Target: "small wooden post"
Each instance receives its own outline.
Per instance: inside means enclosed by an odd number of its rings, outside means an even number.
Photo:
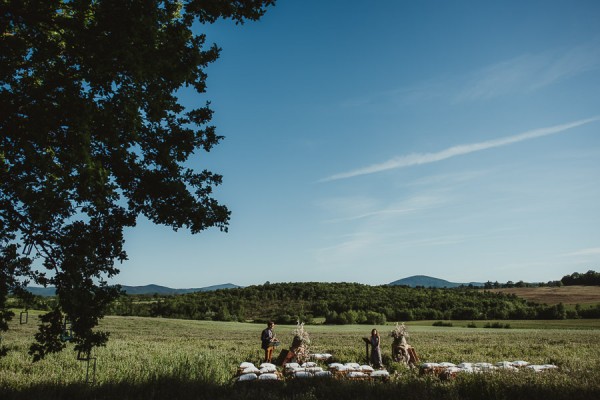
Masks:
[[[91,357],[90,352],[84,353],[82,351],[78,351],[77,360],[86,362],[86,384],[95,384],[96,372],[96,367],[97,357]],[[91,381],[90,379],[90,366],[92,370]],[[93,363],[90,365],[90,361]]]
[[[370,364],[369,352],[369,348],[370,342],[369,338],[363,337],[362,339],[364,340],[366,348],[366,364]]]

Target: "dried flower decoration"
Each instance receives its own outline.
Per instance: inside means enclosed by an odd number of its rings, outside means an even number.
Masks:
[[[297,325],[295,329],[292,332],[295,338],[298,337],[302,343],[303,345],[308,346],[310,343],[310,338],[308,333],[304,328],[304,322],[297,321]]]
[[[292,346],[295,353],[297,362],[302,363],[308,361],[310,357],[309,348],[310,342],[310,338],[308,332],[304,328],[304,324],[297,320],[297,326],[292,332],[294,338]]]
[[[396,339],[399,339],[403,337],[408,339],[409,335],[408,332],[404,323],[400,324],[396,323],[396,324],[395,328],[391,331],[391,336]]]

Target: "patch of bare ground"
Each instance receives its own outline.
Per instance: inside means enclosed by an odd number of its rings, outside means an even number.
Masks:
[[[522,298],[539,303],[544,303],[550,305],[561,303],[566,304],[596,304],[600,303],[600,286],[565,286],[561,287],[535,287],[513,288],[487,289],[491,292],[501,292],[514,294]]]

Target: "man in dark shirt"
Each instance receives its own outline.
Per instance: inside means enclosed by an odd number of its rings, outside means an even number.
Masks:
[[[274,347],[274,342],[276,342],[275,336],[273,330],[275,325],[273,321],[269,321],[266,329],[263,330],[261,334],[262,349],[266,350],[265,351],[265,362],[271,363],[272,355]]]

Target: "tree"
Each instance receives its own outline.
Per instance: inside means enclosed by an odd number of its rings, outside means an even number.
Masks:
[[[206,87],[205,67],[218,58],[220,49],[216,45],[206,46],[205,35],[192,32],[193,22],[211,23],[221,18],[241,23],[247,20],[258,20],[275,0],[49,0],[43,1],[1,0],[0,5],[0,229],[0,331],[5,330],[12,315],[6,307],[8,293],[23,294],[29,282],[56,287],[58,306],[42,318],[43,323],[30,352],[36,360],[65,347],[60,340],[62,325],[67,317],[72,325],[75,350],[89,353],[92,348],[106,343],[109,333],[94,330],[109,303],[119,295],[119,289],[106,283],[119,272],[114,262],[125,260],[123,229],[134,225],[141,214],[155,223],[170,226],[174,229],[188,228],[193,234],[214,226],[226,232],[230,211],[212,197],[212,189],[221,183],[223,177],[212,172],[191,170],[186,162],[199,151],[210,151],[222,138],[209,123],[213,114],[208,102],[189,110],[179,104],[176,91],[185,86],[204,94]]]

